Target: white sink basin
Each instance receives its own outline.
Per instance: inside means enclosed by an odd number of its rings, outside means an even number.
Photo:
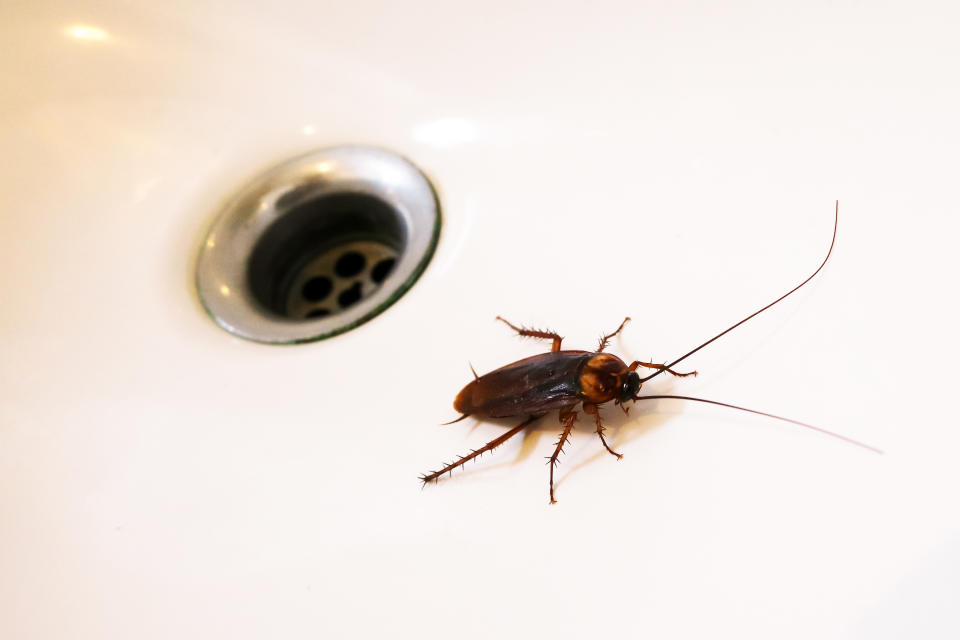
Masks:
[[[406,4],[81,2],[8,4],[0,9],[0,138],[6,159],[0,200],[0,636],[5,638],[682,637],[812,638],[947,637],[960,632],[952,597],[960,587],[958,432],[952,404],[956,347],[957,144],[956,9],[870,8],[850,2],[815,8],[668,6],[412,2]],[[298,346],[266,346],[231,336],[206,317],[194,287],[194,262],[204,235],[222,204],[261,170],[313,149],[339,144],[375,144],[409,157],[437,187],[445,221],[436,255],[411,292],[374,320],[334,339]],[[547,348],[516,339],[493,317],[560,331],[568,348],[587,348],[629,314],[634,320],[609,349],[626,360],[670,361],[788,290],[815,269],[829,245],[834,199],[840,198],[839,234],[833,260],[811,286],[684,362],[699,378],[651,381],[645,393],[678,393],[731,402],[813,423],[886,449],[882,457],[802,429],[724,409],[663,401],[603,413],[622,462],[606,454],[583,415],[559,470],[556,505],[548,506],[546,466],[560,427],[555,415],[437,486],[420,487],[417,476],[496,437],[517,420],[437,426],[456,417],[450,402],[470,377]]]

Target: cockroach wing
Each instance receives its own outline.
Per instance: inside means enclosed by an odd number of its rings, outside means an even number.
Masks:
[[[578,402],[580,389],[579,374],[584,364],[595,354],[584,351],[556,351],[533,356],[510,364],[479,377],[465,386],[454,400],[454,408],[461,413],[481,417],[506,417],[537,414],[570,407]]]

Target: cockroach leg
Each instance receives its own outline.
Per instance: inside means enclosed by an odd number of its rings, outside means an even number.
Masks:
[[[424,485],[432,481],[436,481],[444,474],[449,473],[473,459],[480,456],[485,452],[492,451],[518,433],[533,422],[543,416],[543,414],[532,415],[524,421],[504,434],[487,443],[484,447],[473,451],[468,455],[459,457],[458,461],[447,465],[439,471],[435,471],[419,476]]]
[[[680,373],[676,372],[664,365],[652,363],[648,363],[639,361],[634,361],[629,367],[629,371],[635,371],[639,365],[646,368],[655,369],[659,371],[665,371],[677,377],[697,376],[698,374],[697,370],[685,373]]]
[[[496,319],[506,324],[520,335],[526,337],[532,337],[545,339],[549,339],[553,341],[551,351],[555,352],[560,350],[561,343],[563,338],[555,332],[534,330],[518,327],[498,315]]]
[[[623,455],[611,449],[604,437],[605,428],[602,424],[599,412],[599,407],[593,404],[585,403],[583,406],[584,413],[593,414],[597,429],[597,433],[603,445],[607,451],[618,459],[622,459]]]
[[[575,421],[576,421],[577,413],[573,411],[561,411],[559,416],[560,420],[565,426],[556,445],[554,453],[549,457],[550,473],[550,503],[555,505],[554,490],[554,469],[558,462],[559,456],[562,452],[564,446],[568,440]]]
[[[626,317],[620,325],[615,331],[610,334],[603,336],[600,341],[599,347],[597,352],[602,352],[605,348],[610,340],[617,335],[622,331],[624,327],[631,319],[630,317]]]

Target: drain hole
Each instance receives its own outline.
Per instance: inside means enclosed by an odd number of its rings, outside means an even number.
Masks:
[[[302,288],[303,297],[309,301],[314,302],[319,302],[326,298],[331,292],[333,288],[333,283],[328,277],[314,277],[307,281]],[[308,313],[308,317],[312,317]]]
[[[319,318],[328,316],[331,312],[327,309],[323,308],[317,308],[310,311],[306,314],[306,318]]]
[[[378,284],[383,282],[392,270],[395,263],[395,259],[390,258],[381,261],[377,263],[371,272],[372,279]]]
[[[362,293],[362,287],[360,282],[354,283],[354,285],[340,293],[338,297],[338,303],[341,308],[346,308],[354,304],[361,299]]]
[[[363,270],[366,265],[366,260],[363,255],[354,251],[346,253],[339,258],[336,263],[334,268],[337,275],[345,278],[357,275]]]

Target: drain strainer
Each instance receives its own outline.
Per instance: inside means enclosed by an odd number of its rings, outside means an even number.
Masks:
[[[395,265],[398,252],[389,245],[369,240],[357,240],[340,246],[332,251],[327,251],[305,266],[295,278],[289,290],[285,307],[287,316],[297,318],[325,317],[350,307],[370,295],[382,284]]]
[[[227,331],[249,339],[272,343],[292,343],[323,339],[346,331],[381,313],[411,287],[431,259],[440,230],[440,212],[435,192],[425,176],[406,159],[378,147],[344,146],[320,150],[280,165],[252,181],[225,207],[205,239],[197,264],[197,284],[200,297],[211,317]]]

